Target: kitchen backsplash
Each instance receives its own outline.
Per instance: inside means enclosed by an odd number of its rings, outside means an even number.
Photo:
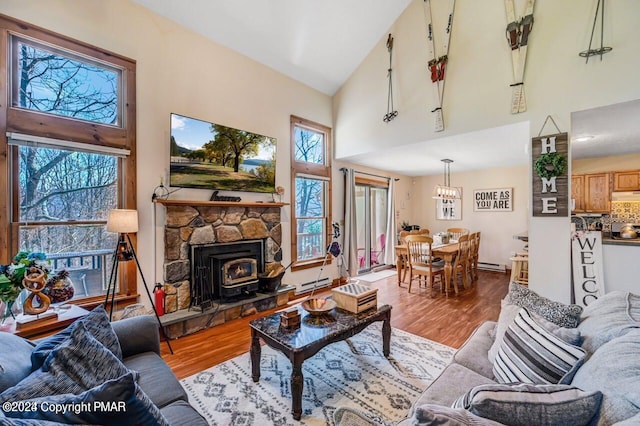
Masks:
[[[589,229],[597,229],[600,225],[603,232],[608,233],[611,231],[611,223],[617,222],[624,223],[640,223],[640,202],[636,201],[615,201],[611,203],[611,215],[603,214],[602,217],[584,217],[584,218]],[[582,227],[582,222],[580,219],[572,218],[572,222],[576,223],[576,228],[581,229]]]
[[[611,203],[611,212],[610,221],[613,222],[636,223],[640,223],[640,201],[615,201]]]

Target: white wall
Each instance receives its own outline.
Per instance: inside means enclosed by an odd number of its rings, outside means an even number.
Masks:
[[[480,262],[503,264],[510,268],[512,262],[508,259],[516,252],[523,250],[524,244],[521,240],[514,239],[514,235],[527,231],[528,211],[527,207],[529,198],[528,185],[528,166],[517,166],[504,168],[494,168],[482,171],[451,173],[451,185],[463,187],[462,196],[462,220],[458,221],[442,220],[437,220],[435,215],[436,207],[432,189],[437,184],[442,184],[442,176],[430,176],[419,178],[418,182],[422,189],[416,209],[421,212],[419,225],[430,229],[432,234],[443,231],[450,227],[460,227],[467,228],[472,232],[481,231],[481,243],[479,257]],[[513,188],[513,211],[507,212],[474,212],[473,205],[473,191],[481,189],[504,188]]]
[[[153,206],[151,196],[160,179],[168,175],[170,118],[172,112],[278,138],[276,183],[286,188],[286,198],[291,195],[290,182],[289,116],[293,114],[332,127],[332,107],[330,97],[301,84],[271,69],[189,31],[127,0],[91,1],[61,0],[3,0],[0,4],[0,12],[5,14],[137,60],[137,180],[140,229],[138,236],[138,252],[143,272],[150,287],[162,279],[164,207],[158,206],[156,257],[154,262]],[[173,194],[170,198],[208,200],[210,191],[184,189]],[[288,273],[285,281],[292,283],[315,280],[316,270]],[[290,220],[283,222],[283,248],[285,265],[290,261]],[[271,195],[241,193],[242,200],[269,200]],[[283,208],[283,218],[291,217],[290,208]],[[147,302],[144,296],[140,302]]]
[[[422,0],[414,0],[389,30],[394,36],[394,84],[395,106],[400,113],[392,123],[383,123],[380,117],[385,108],[387,96],[386,71],[388,60],[385,34],[355,72],[334,97],[334,126],[338,157],[345,157],[384,148],[449,136],[525,121],[531,122],[529,138],[537,136],[547,116],[552,116],[562,131],[570,131],[570,112],[640,98],[640,86],[637,82],[637,71],[640,67],[640,28],[635,21],[640,14],[640,1],[622,0],[607,3],[605,18],[604,44],[614,48],[602,58],[591,58],[588,64],[577,54],[588,47],[596,1],[580,8],[574,0],[537,0],[535,7],[535,22],[529,43],[525,82],[528,110],[522,114],[510,115],[510,104],[512,75],[510,53],[505,38],[506,19],[503,2],[457,0],[450,48],[443,108],[446,127],[444,133],[434,133],[431,114],[434,104],[430,79],[426,71],[427,51]],[[530,287],[549,297],[568,303],[570,297],[569,218],[530,218]],[[442,39],[447,2],[432,2],[436,43]],[[544,134],[556,133],[553,126],[546,126]],[[523,0],[516,2],[516,11],[523,10]]]

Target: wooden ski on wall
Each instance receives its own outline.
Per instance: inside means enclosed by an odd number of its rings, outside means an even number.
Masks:
[[[439,132],[444,130],[444,122],[442,108],[445,79],[446,75],[445,71],[448,60],[448,53],[453,20],[453,16],[455,4],[455,0],[450,0],[448,19],[445,31],[443,46],[443,55],[438,57],[436,52],[431,10],[431,0],[424,0],[424,10],[427,27],[428,65],[430,73],[430,77],[433,84],[433,94],[435,107],[432,111],[435,115],[435,122],[434,131]]]
[[[519,21],[516,17],[515,12],[514,0],[505,0],[506,13],[508,22],[506,30],[506,35],[511,51],[513,74],[514,81],[511,85],[512,89],[511,113],[514,114],[524,112],[527,108],[524,87],[524,75],[527,53],[528,39],[533,27],[533,12],[535,0],[526,0],[525,12],[523,17]]]

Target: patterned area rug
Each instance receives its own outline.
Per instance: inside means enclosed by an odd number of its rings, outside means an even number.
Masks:
[[[266,346],[262,346],[261,377],[258,383],[252,382],[250,358],[247,353],[182,380],[182,384],[189,396],[190,403],[208,420],[210,425],[333,425],[333,413],[337,407],[345,406],[364,411],[381,424],[391,425],[405,418],[411,405],[451,360],[455,349],[396,329],[392,330],[390,360],[382,355],[381,323],[374,323],[357,335],[347,340],[329,345],[303,364],[304,386],[302,407],[303,416],[300,422],[294,420],[291,415],[290,377],[291,373],[291,364],[282,354]]]

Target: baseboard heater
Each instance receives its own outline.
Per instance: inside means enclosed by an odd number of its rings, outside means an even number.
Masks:
[[[478,262],[478,269],[490,271],[502,272],[506,272],[506,265],[502,264],[489,263],[485,262]]]
[[[322,288],[331,286],[331,280],[328,278],[323,278],[317,281],[315,280],[300,284],[300,285],[293,294],[298,294],[310,291],[315,288],[316,290]]]

